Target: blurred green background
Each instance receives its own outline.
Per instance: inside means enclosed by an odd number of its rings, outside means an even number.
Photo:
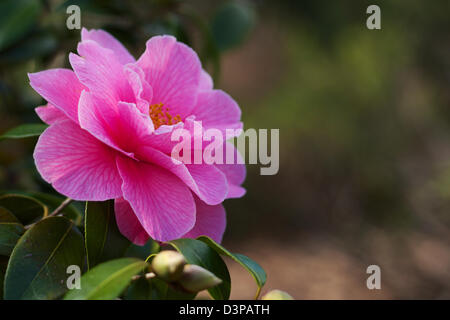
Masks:
[[[450,298],[450,66],[450,3],[446,1],[294,1],[217,1],[145,0],[127,1],[111,0],[77,1],[1,0],[0,5],[0,133],[23,123],[35,123],[39,121],[33,109],[44,102],[28,85],[27,73],[55,67],[69,67],[67,53],[74,52],[80,37],[79,31],[66,29],[66,7],[75,3],[81,7],[81,25],[87,28],[103,28],[121,40],[136,58],[142,53],[148,38],[158,34],[172,34],[193,47],[215,79],[215,86],[229,92],[240,103],[246,128],[280,128],[280,170],[276,176],[260,176],[258,165],[248,165],[247,194],[243,199],[226,201],[228,224],[224,244],[259,261],[268,273],[267,289],[280,288],[288,291],[296,298],[406,298]],[[35,170],[32,154],[36,139],[0,141],[0,190],[52,191]],[[233,282],[232,298],[250,298],[255,289],[247,275],[230,265]],[[380,265],[382,273],[382,290],[366,289],[366,267],[372,264]],[[381,7],[381,30],[368,30],[366,9],[372,3]]]

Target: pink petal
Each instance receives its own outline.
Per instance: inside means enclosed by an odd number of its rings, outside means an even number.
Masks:
[[[124,72],[124,67],[119,61],[112,51],[101,46],[96,42],[89,40],[79,43],[78,48],[78,52],[82,57],[72,53],[69,56],[70,62],[78,78],[89,90],[92,94],[113,106],[117,105],[118,101],[135,102],[134,94],[130,85],[128,82]]]
[[[79,81],[73,71],[68,69],[51,69],[45,71],[29,74],[30,84],[36,92],[38,92],[43,98],[66,114],[71,119],[76,122],[78,122],[78,101],[81,93],[85,88]]]
[[[130,204],[137,217],[145,230],[154,239],[160,241],[168,241],[178,238],[190,230],[195,225],[195,203],[191,191],[186,187],[184,183],[171,173],[166,170],[154,165],[136,161],[125,157],[119,156],[117,162],[120,174],[124,182],[122,188],[123,196]]]
[[[231,142],[225,142],[223,152],[224,157],[223,164],[215,164],[216,168],[220,169],[226,176],[229,188],[227,198],[239,198],[243,196],[246,192],[246,190],[240,186],[244,182],[246,175],[246,168],[242,157],[239,152]],[[233,160],[234,158],[233,164],[226,164],[226,148],[229,148],[234,154]]]
[[[202,70],[200,80],[199,86],[199,90],[201,90],[208,91],[213,89],[213,80],[209,74],[204,70]]]
[[[111,147],[133,158],[133,152],[141,143],[145,137],[150,135],[153,130],[153,124],[150,118],[140,113],[135,104],[119,102],[116,108],[113,108],[108,104],[98,99],[89,93],[84,91],[80,97],[79,112],[79,116],[80,126],[89,132],[98,139]]]
[[[136,98],[136,104],[139,110],[144,114],[148,114],[153,95],[153,90],[146,80],[143,71],[135,64],[130,64],[125,67],[124,71],[128,81],[133,91]]]
[[[208,145],[216,141],[216,139],[221,137],[215,137],[211,139],[215,141],[205,141],[206,131],[208,128],[203,125],[202,121],[197,121],[195,115],[192,115],[185,119],[183,128],[189,132],[191,140],[191,154],[194,156],[194,152],[201,149],[202,152]],[[221,140],[217,141],[220,145],[226,140],[225,132],[221,131],[222,135]],[[194,163],[194,157],[191,163]],[[217,128],[212,128],[215,129]]]
[[[173,149],[180,141],[172,141],[171,137],[174,130],[184,128],[184,123],[180,122],[176,124],[171,126],[162,125],[152,133],[153,134],[145,139],[142,144],[144,146],[148,146],[155,149],[159,150],[165,154],[170,155]]]
[[[195,193],[205,202],[210,205],[215,205],[221,203],[225,198],[228,193],[228,186],[225,175],[213,165],[203,164],[187,164],[186,166],[192,179],[196,184],[199,191]]]
[[[142,226],[132,209],[130,205],[124,198],[115,199],[115,215],[117,224],[120,232],[128,239],[133,243],[139,245],[144,245],[149,238],[148,234]]]
[[[228,199],[233,198],[239,198],[243,197],[246,193],[246,189],[238,185],[229,184],[229,190],[226,198]]]
[[[92,29],[88,31],[87,29],[83,28],[81,32],[81,37],[82,41],[91,40],[97,42],[101,46],[108,49],[112,50],[121,64],[126,65],[124,64],[135,62],[134,58],[122,44],[110,34],[102,30],[98,30]]]
[[[153,163],[168,170],[177,176],[184,183],[201,199],[208,204],[215,205],[223,202],[228,192],[228,186],[226,178],[222,171],[218,169],[213,165],[203,164],[184,164],[157,150],[149,147],[142,147],[138,155],[139,158],[147,162]],[[174,163],[176,160],[177,164]]]
[[[48,182],[59,192],[73,199],[78,200],[100,201],[120,197],[122,193],[121,188],[122,181],[117,170],[115,160],[115,152],[103,144],[70,120],[56,122],[46,129],[39,139],[34,152],[34,157],[37,168],[42,177]]]
[[[59,109],[49,103],[49,104],[35,108],[35,111],[42,121],[46,123],[47,124],[51,124],[56,122],[60,120],[65,120],[69,118]]]
[[[209,206],[197,198],[195,198],[196,208],[197,206],[196,222],[194,228],[187,233],[182,237],[187,238],[196,238],[202,235],[205,235],[211,238],[215,241],[221,243],[224,232],[226,228],[226,213],[224,208],[221,204],[213,206]]]
[[[202,70],[200,61],[197,55],[192,49],[185,45],[176,41],[175,37],[169,36],[156,36],[147,41],[146,46],[146,50],[137,62],[146,75],[146,79],[153,89],[153,104],[159,103],[163,103],[165,107],[168,107],[172,116],[180,115],[183,118],[189,115],[190,111],[195,105]]]
[[[226,93],[220,90],[212,90],[210,91],[203,91],[199,93],[197,103],[191,113],[196,116],[196,121],[201,121],[204,128],[235,128],[240,123],[241,111],[237,103]]]

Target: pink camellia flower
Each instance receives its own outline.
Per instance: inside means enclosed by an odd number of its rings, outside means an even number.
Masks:
[[[119,230],[134,243],[143,244],[150,237],[156,240],[165,241],[182,237],[196,237],[200,235],[207,235],[220,242],[226,226],[225,210],[222,205],[223,199],[241,197],[245,192],[241,185],[245,177],[245,166],[241,164],[174,164],[171,155],[172,147],[178,143],[171,140],[172,131],[180,127],[191,131],[193,121],[201,121],[204,129],[213,128],[223,131],[228,128],[242,128],[240,108],[231,97],[222,91],[213,89],[212,79],[202,68],[199,58],[194,51],[171,36],[158,36],[150,39],[142,56],[136,61],[119,41],[103,30],[82,30],[81,41],[77,46],[78,55],[71,53],[69,58],[73,71],[68,69],[55,69],[29,74],[31,86],[49,103],[35,110],[43,121],[50,125],[39,138],[34,154],[35,163],[41,176],[59,192],[75,200],[100,201],[115,198],[115,212]]]

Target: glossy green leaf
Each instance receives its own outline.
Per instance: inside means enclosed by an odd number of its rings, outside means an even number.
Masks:
[[[0,140],[3,139],[17,139],[31,137],[39,136],[48,126],[44,124],[24,124],[9,130],[7,132],[0,136]]]
[[[48,207],[48,212],[52,212],[66,199],[62,197],[50,194],[38,192],[21,192],[21,194],[28,196],[40,201]],[[75,222],[78,227],[81,223],[83,218],[83,214],[77,207],[73,202],[64,208],[61,212],[61,215]]]
[[[0,255],[0,300],[4,299],[3,298],[4,279],[8,262],[8,257]]]
[[[215,15],[211,25],[211,32],[219,49],[222,51],[232,48],[242,43],[242,42],[248,34],[254,23],[254,12],[251,7],[237,2],[231,1],[225,3],[220,7]]]
[[[125,254],[126,257],[132,257],[139,258],[143,260],[145,260],[151,255],[159,252],[160,250],[160,246],[157,242],[152,239],[149,239],[146,243],[145,245],[141,246],[133,244],[130,245],[126,251]]]
[[[213,298],[217,300],[225,300],[229,299],[231,287],[231,282],[229,273],[226,265],[217,252],[201,241],[193,239],[179,239],[167,242],[183,255],[188,263],[198,265],[208,270],[216,275],[220,279],[224,282],[207,290]]]
[[[155,291],[159,294],[158,299],[163,300],[192,300],[196,297],[197,293],[192,293],[186,292],[176,288],[160,279],[154,277],[150,282],[154,291]]]
[[[31,30],[34,24],[35,24],[41,8],[40,1],[32,0],[4,0],[0,2],[0,51],[20,40],[25,34]]]
[[[133,258],[121,258],[100,264],[86,273],[81,278],[81,289],[75,289],[68,292],[64,299],[67,300],[103,300],[114,299],[121,294],[131,281],[132,277],[144,269],[147,265],[147,263],[141,260]]]
[[[13,251],[9,261],[5,279],[4,294],[5,299],[55,299],[62,295],[67,289],[66,283],[68,275],[66,271],[68,266],[75,265],[82,267],[84,255],[83,241],[81,233],[75,228],[73,222],[63,217],[51,217],[42,220],[29,229],[20,239]]]
[[[87,255],[88,268],[92,268],[101,262],[122,257],[127,249],[130,245],[130,243],[119,231],[116,223],[114,211],[114,200],[102,202],[86,202],[85,217],[85,243]]]
[[[188,293],[174,288],[170,285],[158,279],[152,279],[153,281],[153,285],[156,286],[156,281],[160,281],[163,282],[159,285],[162,287],[167,286],[166,292],[165,293],[165,297],[162,299],[169,300],[193,300],[197,295],[197,293]]]
[[[4,255],[9,256],[17,242],[21,236],[25,231],[24,227],[17,218],[13,215],[6,209],[0,206],[0,255]]]
[[[159,300],[160,296],[157,290],[152,287],[151,280],[146,279],[143,277],[132,282],[128,287],[124,296],[125,300]]]
[[[252,276],[255,280],[258,287],[258,290],[255,297],[258,297],[261,289],[266,282],[267,277],[265,272],[261,266],[257,263],[251,259],[244,255],[235,253],[235,254],[230,252],[222,246],[210,238],[206,236],[201,236],[197,239],[205,243],[213,249],[219,254],[227,256],[231,258],[243,266]]]
[[[48,207],[38,200],[32,197],[19,194],[5,194],[0,196],[0,206],[1,206],[9,210],[23,225],[27,225],[34,222],[39,218],[46,216],[48,213]]]
[[[146,279],[143,277],[132,282],[128,288],[124,296],[125,300],[191,300],[195,298],[196,294],[183,292],[172,287],[165,282],[157,278],[150,279]]]

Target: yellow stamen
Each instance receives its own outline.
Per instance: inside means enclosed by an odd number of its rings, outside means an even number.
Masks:
[[[177,114],[174,118],[169,112],[169,108],[163,108],[163,103],[158,103],[160,104],[154,104],[149,106],[149,114],[154,124],[155,128],[156,129],[162,125],[172,125],[177,123],[181,121],[181,116]]]

